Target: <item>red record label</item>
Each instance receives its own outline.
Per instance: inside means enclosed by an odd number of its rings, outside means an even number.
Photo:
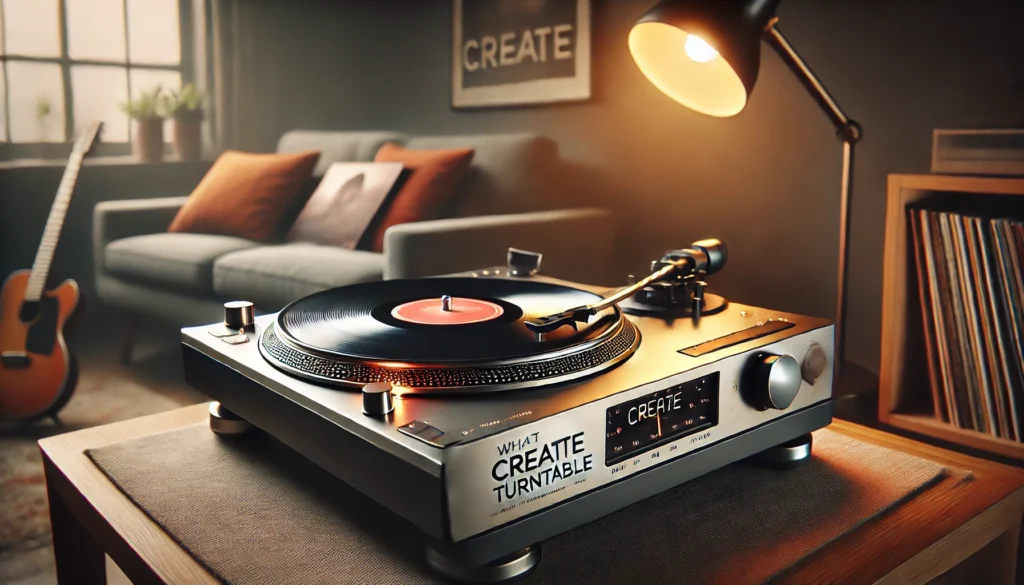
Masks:
[[[391,312],[393,317],[406,322],[424,325],[460,325],[484,322],[497,318],[503,314],[503,309],[500,305],[479,299],[456,297],[446,297],[442,299],[437,298],[416,300],[396,306]]]

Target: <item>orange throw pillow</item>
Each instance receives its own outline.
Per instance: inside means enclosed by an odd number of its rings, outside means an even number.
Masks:
[[[450,197],[470,165],[475,151],[470,148],[439,150],[411,150],[388,142],[380,148],[375,157],[375,162],[400,162],[410,174],[382,214],[369,243],[372,251],[383,252],[384,232],[393,225],[430,219],[437,213]]]
[[[257,154],[234,151],[227,151],[220,155],[192,193],[169,227],[169,232],[187,232],[235,236],[262,242],[269,242],[279,237],[281,223],[287,219],[288,213],[301,188],[310,178],[320,154],[316,151],[288,154]]]

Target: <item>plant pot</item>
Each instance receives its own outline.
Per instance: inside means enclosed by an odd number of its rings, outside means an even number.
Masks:
[[[173,149],[175,153],[181,160],[190,161],[200,160],[201,155],[202,146],[201,137],[201,127],[202,119],[195,117],[179,117],[174,119],[173,130]]]
[[[149,163],[154,162],[160,162],[163,158],[164,147],[163,128],[163,119],[157,118],[136,120],[136,134],[132,147],[133,153],[138,160]]]

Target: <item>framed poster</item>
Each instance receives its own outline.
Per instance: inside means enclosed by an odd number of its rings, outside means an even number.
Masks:
[[[459,108],[536,104],[589,99],[591,94],[590,0],[453,0],[452,87],[452,106]]]

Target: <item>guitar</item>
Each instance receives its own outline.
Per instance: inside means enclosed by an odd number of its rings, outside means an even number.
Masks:
[[[103,124],[95,123],[86,129],[76,140],[49,215],[32,269],[14,272],[6,279],[0,292],[0,420],[26,421],[48,415],[54,418],[71,396],[77,379],[76,364],[66,345],[63,333],[65,325],[78,306],[80,296],[78,284],[69,278],[53,290],[45,290],[52,260],[84,157],[91,151]]]

